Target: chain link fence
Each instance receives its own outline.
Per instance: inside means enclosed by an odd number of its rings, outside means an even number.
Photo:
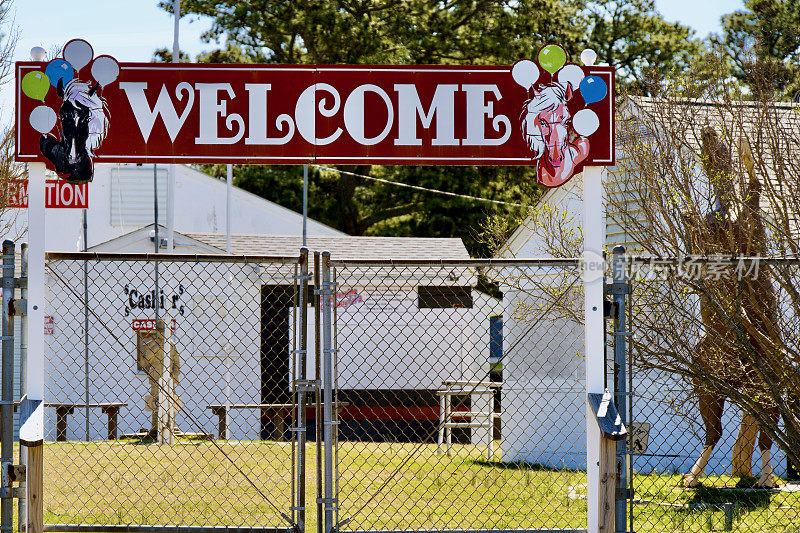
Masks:
[[[218,526],[286,532],[297,524],[296,462],[295,429],[298,414],[290,354],[298,348],[293,328],[298,307],[298,258],[177,257],[50,254],[47,266],[48,295],[46,383],[45,472],[44,521],[49,530],[88,530],[122,526],[132,530],[169,525],[188,530]]]
[[[582,328],[570,308],[583,299],[576,261],[464,261],[452,264],[334,263],[333,309],[335,490],[331,503],[321,496],[322,395],[320,391],[321,335],[319,270],[296,258],[167,257],[50,253],[47,270],[49,294],[47,326],[45,524],[50,531],[153,530],[167,526],[191,532],[220,527],[272,531],[322,529],[322,503],[330,503],[341,530],[541,529],[586,530],[585,395]],[[317,441],[316,445],[298,446],[298,435]],[[317,513],[305,512],[305,502],[317,501]],[[306,482],[316,462],[317,483]]]
[[[340,530],[586,530],[586,422],[583,330],[574,313],[583,306],[582,284],[575,261],[492,262],[479,260],[448,263],[365,261],[332,261],[336,292],[334,322],[335,328],[336,454],[338,505],[336,522]]]
[[[800,518],[800,476],[786,452],[797,447],[800,335],[798,285],[800,274],[797,260],[709,258],[637,259],[628,263],[632,287],[627,319],[631,330],[627,389],[633,393],[628,414],[630,436],[628,472],[634,498],[629,501],[632,531],[796,531]]]
[[[566,260],[330,261],[334,290],[320,282],[320,270],[300,257],[256,258],[74,254],[49,254],[48,267],[45,480],[45,524],[48,531],[153,530],[169,527],[189,533],[222,527],[253,531],[323,530],[323,508],[331,511],[337,531],[528,530],[582,531],[586,529],[586,415],[582,284],[578,261]],[[798,262],[761,260],[715,265],[706,260],[628,261],[631,284],[624,321],[608,321],[608,347],[626,338],[628,358],[623,379],[608,350],[607,386],[630,399],[623,409],[631,435],[619,463],[630,523],[618,522],[618,531],[792,530],[800,512],[800,486],[792,482],[791,447],[798,439]],[[332,356],[331,443],[323,443],[322,371],[326,354]],[[331,351],[325,351],[321,303],[328,294],[332,306]],[[332,452],[331,491],[323,496],[323,444]]]

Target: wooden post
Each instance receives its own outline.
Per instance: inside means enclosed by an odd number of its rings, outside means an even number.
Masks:
[[[38,444],[40,445],[27,447],[28,460],[27,467],[27,515],[28,519],[26,533],[43,533],[43,443]]]
[[[615,530],[615,503],[616,481],[616,442],[601,436],[600,442],[599,489],[598,532],[613,533]]]
[[[617,484],[616,467],[616,441],[624,441],[627,431],[619,416],[611,394],[607,390],[603,393],[588,393],[588,408],[594,414],[593,419],[600,435],[598,454],[598,472],[597,497],[595,509],[596,515],[596,529],[591,531],[610,533],[615,532],[615,500]]]

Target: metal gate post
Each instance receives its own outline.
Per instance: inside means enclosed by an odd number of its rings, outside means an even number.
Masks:
[[[0,424],[2,431],[0,450],[3,471],[2,499],[0,505],[0,528],[3,533],[11,533],[13,525],[13,508],[12,487],[5,473],[9,465],[13,465],[13,407],[14,353],[13,320],[10,311],[10,307],[14,294],[15,244],[11,240],[5,240],[2,245],[3,261],[2,288],[2,398]]]
[[[20,399],[26,395],[27,349],[27,317],[23,317],[20,321],[19,357],[20,379],[20,391],[19,393]],[[26,482],[26,477],[23,477],[19,484],[18,515],[18,524],[17,531],[24,532],[27,525],[27,508],[26,499],[27,495]],[[20,273],[21,281],[21,289],[20,293],[22,301],[27,301],[28,262],[27,243],[22,243],[20,248],[21,252],[21,269]],[[19,464],[23,466],[27,465],[27,452],[24,445],[20,441],[19,450]]]
[[[323,533],[323,507],[322,500],[323,494],[322,451],[322,403],[320,382],[321,372],[321,347],[322,343],[321,334],[321,298],[319,294],[320,284],[320,252],[314,251],[314,285],[315,289],[314,302],[314,336],[315,390],[316,394],[315,403],[315,428],[316,450],[316,482],[317,516],[317,533]]]
[[[612,269],[613,275],[613,282],[611,286],[611,293],[613,298],[614,336],[614,400],[622,423],[627,426],[627,394],[626,348],[627,336],[625,314],[626,296],[629,292],[630,287],[626,276],[625,247],[618,246],[613,249]],[[627,532],[627,503],[629,496],[627,438],[616,442],[616,457],[618,482],[615,498],[615,532]]]
[[[307,380],[307,356],[308,296],[309,286],[308,282],[309,264],[309,255],[307,247],[302,247],[300,251],[299,332],[298,331],[299,343],[296,356],[297,366],[295,388],[296,392],[297,426],[294,430],[296,434],[297,456],[297,528],[300,533],[304,533],[306,515],[305,508],[306,434],[307,428],[306,405],[307,392],[313,391],[313,386],[309,390],[310,384]]]
[[[324,440],[324,496],[322,500],[324,507],[325,533],[333,533],[336,528],[334,521],[334,510],[335,506],[333,470],[333,411],[332,407],[333,387],[332,312],[332,305],[331,301],[334,287],[331,282],[330,253],[326,251],[322,255],[322,286],[320,291],[322,299],[323,341],[323,393],[324,405],[323,412],[324,420],[323,424]]]

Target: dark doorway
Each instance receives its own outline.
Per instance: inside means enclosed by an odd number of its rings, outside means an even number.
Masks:
[[[292,285],[263,285],[261,291],[261,404],[276,404],[291,403],[291,397],[289,385],[290,359],[290,342],[289,321],[290,309],[294,304],[296,288]],[[272,425],[274,421],[262,414],[260,428],[261,439],[266,439],[273,431]]]

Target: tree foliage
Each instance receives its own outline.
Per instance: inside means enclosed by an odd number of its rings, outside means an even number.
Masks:
[[[587,45],[597,49],[602,59],[620,68],[619,83],[632,87],[645,68],[685,64],[698,47],[687,28],[666,22],[655,12],[652,0],[609,1],[525,0],[301,0],[290,2],[275,0],[183,0],[182,13],[212,17],[212,27],[203,37],[210,43],[225,43],[224,47],[202,55],[198,60],[208,62],[395,64],[510,64],[523,57],[534,57],[542,45],[551,42],[562,44],[574,60]],[[519,216],[519,209],[399,188],[346,174],[314,169],[310,174],[310,215],[351,234],[454,236],[463,238],[474,255],[489,252],[474,235],[480,221],[492,212]],[[360,167],[341,168],[354,174],[373,175],[400,182],[503,201],[530,204],[540,195],[533,172],[527,168],[433,167]],[[236,170],[236,183],[250,191],[294,209],[300,208],[300,168],[270,166],[241,168]],[[161,50],[158,59],[171,57],[166,50]],[[162,8],[171,10],[172,2],[162,1]]]
[[[745,0],[743,9],[723,17],[723,33],[716,40],[733,63],[733,75],[754,94],[776,92],[779,98],[787,100],[796,99],[800,87],[800,2],[796,0]]]
[[[598,58],[617,68],[617,83],[628,92],[642,94],[647,91],[646,85],[640,82],[646,77],[663,76],[687,70],[702,51],[702,44],[695,39],[693,30],[678,23],[669,23],[658,13],[653,0],[606,1],[591,2],[587,4],[588,45],[598,53]]]

